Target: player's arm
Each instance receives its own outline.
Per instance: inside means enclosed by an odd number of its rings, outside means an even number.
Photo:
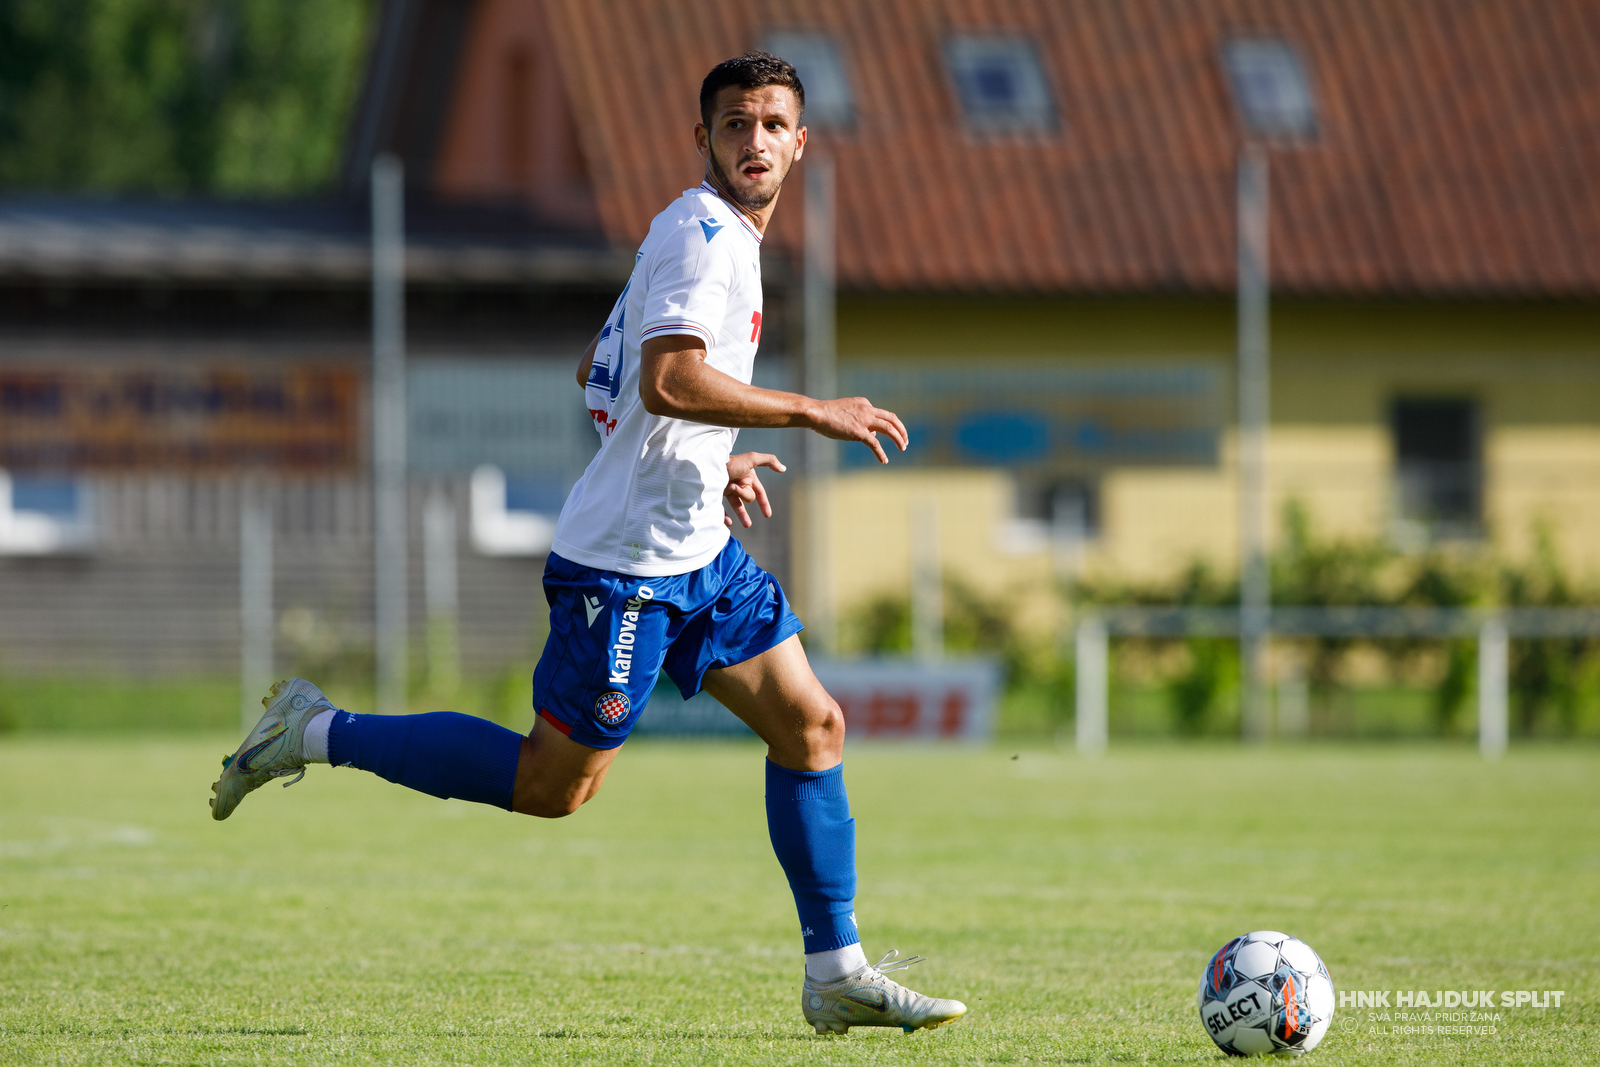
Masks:
[[[580,361],[576,377],[580,389],[586,388],[594,357],[601,334],[597,333],[586,348]]]
[[[758,388],[741,382],[707,365],[705,342],[697,336],[672,334],[647,339],[641,349],[640,395],[644,408],[651,414],[721,426],[745,428],[807,428],[831,439],[859,441],[868,446],[883,464],[889,460],[876,435],[886,434],[902,452],[909,443],[904,425],[894,413],[875,407],[863,397],[818,400],[799,394]]]

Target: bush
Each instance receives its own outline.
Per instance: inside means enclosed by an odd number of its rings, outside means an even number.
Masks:
[[[1003,597],[987,597],[957,576],[946,575],[943,582],[944,630],[944,650],[949,653],[994,655],[1002,662],[1008,687],[1033,684],[1051,684],[1058,669],[1053,657],[1029,645],[1021,637]],[[841,630],[841,648],[844,652],[877,655],[904,655],[913,651],[910,597],[885,593],[872,598],[845,616]]]
[[[1238,642],[1205,638],[1188,640],[1186,644],[1190,665],[1188,669],[1168,682],[1166,687],[1176,732],[1186,736],[1199,736],[1205,733],[1226,692],[1236,686],[1238,671]]]
[[[1404,555],[1379,539],[1321,537],[1304,505],[1290,501],[1283,514],[1283,536],[1270,562],[1275,606],[1519,607],[1600,604],[1600,590],[1580,586],[1565,574],[1549,536],[1541,532],[1533,558],[1513,564],[1475,548],[1441,547],[1419,555]],[[1320,638],[1303,641],[1316,728],[1343,730],[1383,717],[1373,703],[1401,707],[1407,730],[1431,727],[1439,735],[1458,734],[1476,689],[1477,640]],[[944,587],[946,649],[996,654],[1005,665],[1010,707],[1029,730],[1056,732],[1072,720],[1075,702],[1074,669],[1067,641],[1028,636],[1013,622],[1005,597],[987,597],[959,579],[947,576]],[[1141,687],[1164,702],[1171,728],[1184,736],[1223,730],[1238,688],[1237,642],[1229,638],[1119,638],[1117,657],[1125,700]],[[1521,639],[1511,642],[1511,683],[1516,732],[1570,734],[1587,730],[1600,716],[1600,642],[1592,639]],[[1197,559],[1168,581],[1140,583],[1099,575],[1065,586],[1060,594],[1075,605],[1172,605],[1188,607],[1230,607],[1238,605],[1238,583]],[[909,597],[883,594],[859,606],[842,620],[841,644],[847,651],[869,654],[908,654],[913,646]],[[1376,657],[1391,676],[1427,679],[1427,698],[1409,696],[1398,686],[1357,696],[1349,690],[1350,665],[1357,653]]]
[[[1514,641],[1511,646],[1510,683],[1515,726],[1522,734],[1533,734],[1547,728],[1568,735],[1576,731],[1585,706],[1595,703],[1595,674],[1600,668],[1600,640],[1589,638],[1545,638]],[[1521,566],[1504,565],[1499,569],[1500,602],[1513,607],[1566,607],[1595,602],[1594,591],[1580,592],[1565,573],[1548,528],[1537,528],[1533,557]]]

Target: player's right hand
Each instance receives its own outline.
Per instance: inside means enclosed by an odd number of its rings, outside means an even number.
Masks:
[[[902,452],[908,448],[908,434],[902,422],[893,412],[874,407],[866,398],[854,397],[817,402],[810,414],[811,429],[830,439],[859,441],[871,448],[881,463],[888,464],[888,458],[876,435],[881,433],[891,438]]]
[[[762,515],[770,519],[773,513],[767,493],[756,472],[757,468],[765,467],[780,473],[785,472],[787,468],[775,455],[751,452],[731,455],[726,465],[729,479],[723,495],[733,508],[744,528],[753,527],[753,521],[746,508],[747,503],[756,503]],[[733,519],[724,514],[725,525],[732,527]]]

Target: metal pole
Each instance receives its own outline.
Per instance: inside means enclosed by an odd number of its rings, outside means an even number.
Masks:
[[[1306,659],[1297,648],[1285,654],[1285,649],[1278,647],[1278,653],[1283,654],[1282,666],[1278,672],[1278,737],[1303,737],[1310,733],[1310,684],[1306,677]]]
[[[1270,573],[1267,552],[1269,526],[1267,468],[1267,440],[1269,420],[1269,301],[1268,166],[1264,147],[1248,141],[1239,155],[1237,192],[1238,258],[1237,326],[1238,361],[1239,537],[1241,602],[1240,637],[1243,736],[1249,740],[1265,740],[1269,731],[1269,700],[1266,666],[1270,626]]]
[[[1108,738],[1109,654],[1107,629],[1103,619],[1091,612],[1080,618],[1076,631],[1075,665],[1076,693],[1075,738],[1078,752],[1088,755],[1099,754],[1105,750]]]
[[[1509,651],[1508,632],[1504,619],[1494,615],[1482,623],[1479,633],[1478,677],[1479,693],[1479,750],[1485,759],[1498,759],[1506,750],[1508,734],[1508,683]]]
[[[383,154],[374,159],[371,172],[372,244],[373,436],[375,587],[376,703],[379,714],[403,714],[407,705],[407,542],[403,186],[402,163],[392,155]]]
[[[246,731],[252,728],[263,712],[261,701],[271,683],[274,657],[273,548],[272,510],[266,486],[249,478],[240,485],[240,618],[241,625],[240,670],[241,688],[240,707],[241,723]]]
[[[911,613],[913,652],[916,658],[930,662],[941,660],[944,650],[944,612],[939,532],[939,509],[937,500],[930,496],[914,501],[909,513],[912,568]]]
[[[804,393],[827,400],[836,397],[836,221],[835,172],[832,157],[818,153],[804,163],[805,197],[803,283],[804,301]],[[806,451],[807,485],[806,578],[807,624],[821,653],[832,656],[837,650],[837,625],[833,586],[831,502],[837,460],[836,443],[815,434],[808,434]]]
[[[428,495],[423,518],[424,548],[424,583],[427,626],[429,689],[439,696],[451,696],[460,684],[458,625],[457,523],[455,504],[444,489],[436,487]]]
[[[1302,738],[1308,735],[1310,726],[1309,689],[1305,660],[1299,649],[1286,653],[1280,645],[1279,653],[1283,658],[1277,680],[1277,729],[1279,737],[1290,738]]]

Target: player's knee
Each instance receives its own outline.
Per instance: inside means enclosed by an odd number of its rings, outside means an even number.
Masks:
[[[845,731],[844,717],[836,701],[829,697],[810,716],[805,734],[808,762],[825,762],[831,765],[841,757]]]
[[[539,818],[558,819],[572,815],[598,791],[598,783],[592,784],[585,782],[570,788],[558,791],[538,791],[519,797],[515,808],[517,812]]]
[[[563,818],[575,813],[588,798],[575,795],[570,796],[544,797],[529,798],[517,809],[522,813],[538,818],[551,819]]]

